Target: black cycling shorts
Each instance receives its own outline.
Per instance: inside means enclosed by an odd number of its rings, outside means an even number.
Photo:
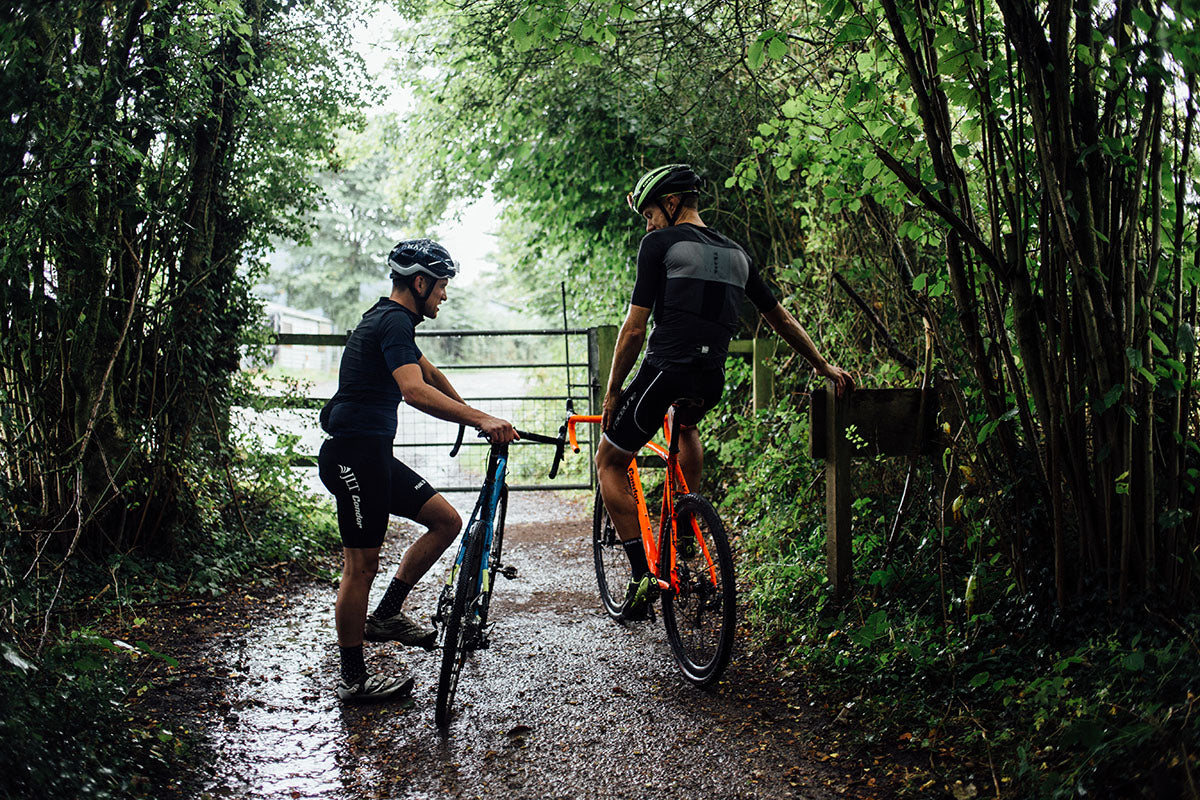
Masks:
[[[698,400],[701,405],[694,407],[681,407],[677,412],[679,422],[686,426],[694,426],[721,398],[724,386],[724,372],[721,368],[682,372],[664,371],[643,362],[632,382],[622,391],[615,415],[603,435],[612,445],[627,453],[635,453],[661,429],[665,413],[676,400],[686,398]]]
[[[392,439],[380,437],[334,438],[325,441],[320,450],[318,461],[320,478],[325,487],[335,496],[339,529],[344,548],[376,548],[382,545],[388,525],[389,513],[415,520],[424,504],[438,492],[423,478],[392,455]]]

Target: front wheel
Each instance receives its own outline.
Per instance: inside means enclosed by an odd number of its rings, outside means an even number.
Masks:
[[[444,729],[449,725],[452,705],[460,673],[468,651],[473,631],[477,626],[474,622],[479,585],[479,578],[483,552],[485,524],[477,521],[469,531],[464,556],[460,566],[450,612],[445,621],[444,640],[435,711],[435,720],[439,728]]]
[[[626,554],[603,502],[601,494],[597,489],[594,503],[592,543],[596,576],[602,605],[612,619],[619,619],[623,606],[626,588],[632,576],[632,571]]]
[[[492,592],[495,586],[497,573],[502,567],[502,550],[508,498],[508,485],[504,484],[501,490],[498,507],[498,511],[494,522],[490,552],[486,562],[486,569],[487,579],[480,609],[479,624],[481,628],[486,627]]]
[[[676,660],[686,679],[699,687],[709,686],[717,681],[727,665],[731,656],[736,628],[736,598],[732,554],[723,524],[709,501],[700,495],[686,494],[677,499],[675,507],[677,534],[675,546],[675,562],[678,579],[678,591],[664,593],[663,618],[670,645]]]

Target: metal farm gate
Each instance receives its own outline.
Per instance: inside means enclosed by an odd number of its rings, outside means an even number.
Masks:
[[[560,330],[417,330],[417,344],[430,361],[443,371],[467,404],[512,422],[518,429],[555,436],[564,418],[568,397],[579,414],[598,407],[611,361],[614,327]],[[458,457],[448,458],[457,433],[457,424],[439,420],[402,403],[398,413],[398,427],[394,448],[396,456],[431,482],[440,491],[478,491],[486,464],[487,443],[468,430]],[[516,441],[510,451],[508,482],[510,490],[569,489],[594,489],[593,426],[579,426],[581,453],[567,453],[556,480],[547,479],[554,448]],[[310,396],[300,404],[314,420],[301,445],[308,450],[292,461],[298,466],[315,466],[315,449],[320,440],[315,414],[336,388],[336,365],[347,335],[276,333],[277,359],[288,348],[321,348],[335,371],[317,384],[317,391],[325,396]]]

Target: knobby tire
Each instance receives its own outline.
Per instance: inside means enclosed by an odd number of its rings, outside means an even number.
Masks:
[[[446,729],[450,723],[452,705],[463,663],[467,654],[468,637],[471,629],[467,619],[468,615],[474,612],[475,600],[478,594],[480,568],[483,552],[485,526],[484,522],[476,522],[469,531],[466,550],[458,575],[450,614],[445,623],[445,634],[435,710],[435,719],[439,728]]]
[[[614,619],[619,619],[624,601],[625,591],[632,574],[628,559],[603,502],[600,491],[597,490],[594,503],[592,544],[596,577],[603,609]]]
[[[687,680],[700,687],[712,685],[719,679],[731,657],[736,629],[736,594],[731,550],[723,524],[709,501],[700,495],[686,494],[676,499],[678,592],[665,592],[662,610],[668,639],[677,663]],[[707,547],[698,546],[690,519],[694,519]],[[716,585],[711,578],[714,570],[716,575]]]

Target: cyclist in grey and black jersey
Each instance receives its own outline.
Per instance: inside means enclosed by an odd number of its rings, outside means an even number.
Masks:
[[[748,297],[770,325],[821,374],[833,380],[839,394],[853,389],[853,380],[847,372],[825,360],[801,325],[781,306],[760,277],[747,253],[736,243],[704,225],[697,208],[701,178],[686,164],[669,164],[644,174],[627,198],[629,207],[645,219],[647,232],[638,252],[636,280],[628,313],[619,333],[603,407],[603,436],[595,456],[603,501],[630,561],[633,577],[627,591],[623,618],[643,619],[655,584],[649,574],[634,501],[625,474],[631,457],[652,437],[673,402],[683,397],[701,401],[698,406],[680,409],[680,464],[689,487],[699,487],[704,452],[695,425],[720,399],[724,385],[724,363],[731,337],[736,333],[743,299]],[[621,388],[642,349],[651,315],[654,321],[644,362],[628,387]]]

